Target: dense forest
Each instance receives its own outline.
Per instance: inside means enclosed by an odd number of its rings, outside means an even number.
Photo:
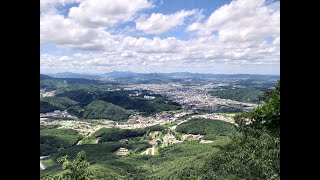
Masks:
[[[76,143],[83,137],[76,131],[71,129],[57,129],[56,126],[40,126],[40,156],[45,156],[56,152],[62,149],[70,147],[77,144]]]
[[[146,130],[142,129],[126,129],[112,128],[108,128],[110,129],[106,129],[101,135],[101,138],[99,139],[99,143],[106,142],[114,141],[118,141],[122,139],[126,139],[131,138],[142,136],[145,134],[146,134]]]
[[[137,97],[129,97],[129,94],[135,93],[132,91],[111,91],[93,90],[89,91],[84,89],[79,89],[65,92],[57,95],[59,97],[67,97],[79,103],[80,107],[84,107],[90,103],[95,100],[101,100],[115,105],[128,110],[133,110],[139,112],[144,115],[151,115],[163,111],[178,110],[182,108],[179,104],[166,99],[158,94],[152,94],[149,92],[143,92]],[[157,97],[152,100],[148,100],[143,98],[144,95],[151,95]]]
[[[204,138],[207,139],[215,139],[219,136],[226,136],[235,132],[236,132],[234,125],[231,124],[223,121],[217,120],[198,118],[194,119],[191,119],[186,122],[181,124],[176,127],[176,131],[179,132],[189,134],[198,134],[205,135]]]
[[[263,92],[267,89],[260,88],[256,88],[252,87],[248,88],[242,88],[226,86],[224,87],[219,88],[221,89],[216,89],[212,91],[209,92],[210,95],[225,99],[229,99],[237,101],[244,102],[258,103],[259,101],[259,96],[263,94]]]
[[[108,119],[118,121],[122,121],[127,120],[132,113],[132,111],[136,112],[142,115],[152,115],[158,112],[166,111],[179,110],[181,109],[181,105],[177,103],[167,99],[158,94],[153,94],[148,91],[142,91],[139,96],[135,97],[131,97],[128,95],[136,92],[132,91],[126,91],[122,90],[116,91],[111,91],[103,90],[99,88],[94,88],[95,86],[91,88],[87,86],[86,88],[82,89],[72,90],[59,93],[52,97],[44,97],[40,98],[40,113],[51,112],[55,110],[65,110],[72,115],[82,119]],[[151,95],[155,97],[155,99],[144,99],[144,95]]]
[[[41,98],[40,99],[40,113],[43,113],[52,112],[55,110],[65,110],[70,107],[75,105],[78,104],[77,102],[70,99],[66,97],[43,97]]]
[[[110,103],[108,103],[104,101],[99,100],[95,100],[86,106],[82,115],[82,118],[87,119],[108,119],[118,121],[125,120],[129,119],[128,118],[131,114],[130,112],[120,107],[114,105]]]

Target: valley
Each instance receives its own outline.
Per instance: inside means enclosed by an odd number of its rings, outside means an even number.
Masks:
[[[137,78],[119,78],[111,77],[106,81],[104,77],[96,76],[92,79],[73,78],[70,83],[67,78],[56,78],[42,75],[40,94],[40,168],[42,180],[59,174],[62,170],[57,160],[65,155],[73,159],[80,150],[86,151],[90,164],[90,168],[93,172],[97,172],[95,179],[133,179],[140,174],[142,179],[167,179],[171,176],[179,178],[189,169],[191,173],[192,166],[195,162],[197,167],[205,167],[204,158],[213,156],[219,151],[219,147],[228,144],[234,136],[238,136],[236,125],[234,117],[244,112],[249,112],[261,105],[254,100],[259,98],[257,93],[247,94],[244,101],[239,101],[239,95],[235,98],[229,89],[236,88],[263,89],[267,91],[273,90],[272,82],[276,83],[277,78],[272,76],[240,77],[235,76],[211,77],[167,77],[155,75],[150,80],[150,75],[141,75]],[[228,97],[210,93],[214,91],[223,92],[228,90]],[[170,173],[166,172],[170,166],[174,170]],[[158,83],[157,79],[164,82]]]

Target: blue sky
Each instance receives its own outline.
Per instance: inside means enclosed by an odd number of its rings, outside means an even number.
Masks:
[[[210,73],[226,73],[279,74],[280,70],[280,14],[279,1],[247,0],[140,0],[40,0],[40,28],[41,52],[40,61],[42,73],[51,73],[68,71],[82,73],[103,73],[113,71],[158,72],[177,72],[182,71]]]

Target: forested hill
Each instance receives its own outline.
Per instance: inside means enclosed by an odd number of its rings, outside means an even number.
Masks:
[[[181,105],[170,100],[158,94],[154,94],[148,91],[141,91],[139,95],[134,97],[128,96],[131,94],[135,94],[135,91],[126,91],[116,86],[106,84],[96,80],[77,78],[54,78],[44,75],[39,75],[43,80],[40,81],[40,88],[44,89],[47,91],[55,90],[55,95],[52,97],[46,97],[40,98],[40,113],[44,113],[51,112],[55,110],[65,110],[71,114],[79,118],[90,119],[109,119],[117,121],[123,120],[127,120],[130,115],[134,112],[144,115],[152,115],[158,112],[177,110],[181,109]],[[154,96],[154,99],[145,99],[144,95]],[[109,111],[103,111],[103,108],[107,108]]]
[[[41,74],[40,75],[40,81],[43,80],[49,79],[53,79],[53,78],[47,75]]]
[[[224,99],[229,99],[241,102],[248,102],[255,103],[259,103],[259,96],[263,94],[267,89],[251,87],[245,88],[236,88],[228,86],[220,89],[217,89],[209,92],[210,95]]]

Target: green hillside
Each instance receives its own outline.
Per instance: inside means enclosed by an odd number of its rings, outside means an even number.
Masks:
[[[101,100],[115,105],[127,110],[133,110],[139,112],[144,115],[151,115],[163,111],[179,110],[181,108],[180,104],[171,101],[166,99],[160,95],[154,95],[156,99],[150,100],[144,99],[142,95],[151,95],[147,93],[142,94],[138,97],[130,97],[127,95],[133,92],[129,91],[103,91],[99,89],[79,89],[77,90],[73,90],[64,92],[56,95],[56,96],[61,97],[67,97],[75,101],[79,102],[79,105],[83,108],[95,100]]]
[[[215,96],[224,99],[229,99],[237,101],[244,102],[258,103],[259,101],[259,96],[263,94],[264,90],[263,92],[260,88],[238,88],[226,87],[222,87],[224,88],[220,90],[218,89],[208,92],[213,96]]]
[[[108,103],[104,101],[98,100],[96,100],[92,102],[84,108],[83,116],[81,116],[85,119],[108,119],[118,121],[125,120],[129,119],[128,118],[131,114],[130,112],[120,107],[114,105],[110,103]]]
[[[82,137],[82,136],[77,133],[77,131],[69,129],[56,129],[56,127],[41,126],[40,135],[40,156],[45,156],[56,152],[59,150],[70,147],[76,144]]]
[[[46,97],[40,98],[40,113],[53,112],[51,111],[58,110],[65,110],[71,106],[78,104],[77,102],[70,99],[66,97],[57,97],[53,96],[55,97]]]
[[[232,124],[223,121],[210,119],[196,118],[197,119],[192,119],[187,121],[187,122],[181,124],[176,127],[176,131],[179,132],[189,134],[198,134],[205,135],[204,138],[207,139],[216,139],[216,137],[221,136],[225,136],[236,132],[236,130]]]

